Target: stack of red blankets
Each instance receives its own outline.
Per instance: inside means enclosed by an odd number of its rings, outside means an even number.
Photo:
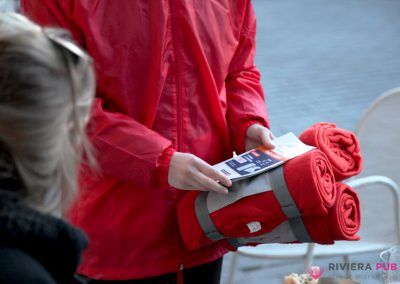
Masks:
[[[359,240],[357,233],[359,229],[361,220],[359,199],[355,191],[350,186],[339,182],[361,172],[362,159],[358,142],[353,132],[338,128],[332,123],[317,123],[302,133],[299,139],[307,144],[317,148],[286,162],[283,166],[283,176],[287,189],[301,216],[300,220],[312,242],[323,244],[331,244],[336,240]],[[262,192],[244,197],[218,210],[211,212],[209,216],[219,235],[224,236],[219,241],[226,245],[227,249],[236,250],[233,240],[249,240],[246,245],[256,245],[260,243],[270,242],[289,243],[302,241],[292,237],[291,230],[285,229],[291,221],[285,213],[273,190],[267,190]],[[216,241],[206,235],[197,217],[195,207],[197,196],[202,193],[193,191],[186,194],[180,201],[178,209],[179,226],[184,243],[190,249],[196,249]],[[272,234],[284,234],[285,230],[289,232],[291,237],[278,235],[271,238]],[[268,241],[256,240],[261,236],[265,236]],[[252,230],[254,223],[257,228]],[[265,184],[266,188],[272,184]]]

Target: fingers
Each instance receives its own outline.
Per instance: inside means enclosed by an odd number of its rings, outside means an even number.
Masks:
[[[224,194],[228,193],[227,187],[231,186],[232,182],[223,174],[218,171],[201,159],[191,154],[176,152],[171,159],[168,177],[168,181],[170,185],[176,188],[184,190],[194,190],[213,191]]]
[[[232,184],[231,180],[222,173],[218,171],[211,166],[203,160],[199,159],[199,170],[205,175],[211,179],[215,181],[219,181],[223,186],[230,187]]]
[[[195,177],[196,181],[201,185],[200,190],[214,191],[218,193],[224,194],[228,194],[228,189],[220,184],[214,180],[199,172]]]
[[[260,134],[263,145],[271,149],[275,148],[275,146],[273,142],[274,137],[275,138],[271,131],[267,130],[268,129],[263,129],[261,134]]]
[[[191,180],[190,184],[189,184],[183,189],[187,190],[204,191],[209,191],[209,190],[204,188],[204,186],[200,183],[193,179],[194,180]]]
[[[257,144],[261,143],[268,148],[272,149],[275,148],[273,141],[275,137],[271,131],[267,128],[261,125],[257,124],[253,124],[247,129],[246,136],[246,149],[255,147],[257,146],[253,144]]]

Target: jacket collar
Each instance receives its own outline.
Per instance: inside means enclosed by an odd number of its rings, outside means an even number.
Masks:
[[[0,185],[0,247],[13,247],[21,250],[33,257],[45,267],[58,283],[71,283],[75,271],[79,263],[81,254],[87,244],[86,236],[79,230],[73,227],[64,221],[49,215],[41,213],[31,208],[13,194],[13,190],[12,186],[17,186],[16,182],[1,180]]]

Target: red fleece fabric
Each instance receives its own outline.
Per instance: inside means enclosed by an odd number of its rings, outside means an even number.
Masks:
[[[314,242],[321,244],[330,244],[337,240],[346,240],[350,241],[359,240],[360,238],[357,234],[361,224],[361,215],[360,202],[357,194],[354,189],[346,184],[340,183],[336,183],[337,199],[333,207],[330,208],[328,215],[312,216],[304,216],[302,218]],[[316,230],[319,233],[312,232]],[[225,246],[228,247],[232,249],[230,246]]]
[[[346,184],[341,183],[337,183],[337,199],[335,205],[329,210],[330,222],[330,227],[332,235],[335,240],[358,240],[360,239],[358,235],[356,235],[360,228],[361,224],[361,213],[360,202],[357,194],[355,190]]]
[[[354,189],[346,184],[338,183],[336,184],[337,196],[334,206],[328,209],[328,215],[303,216],[302,218],[307,230],[315,243],[324,244],[331,244],[338,240],[344,240],[353,241],[361,239],[357,234],[361,224],[361,215],[360,202],[357,194]],[[235,251],[237,249],[231,246],[226,240],[219,241],[229,250]],[[255,246],[259,244],[258,243],[251,243],[247,245]]]
[[[354,133],[344,129],[337,128],[335,124],[331,123],[320,122],[315,124],[303,132],[300,136],[300,140],[306,144],[316,147],[325,153],[331,163],[337,181],[341,181],[357,174],[362,170],[362,158],[359,143]]]
[[[328,215],[336,200],[336,185],[332,168],[325,154],[318,150],[313,150],[289,161],[284,164],[284,177],[289,191],[298,208],[303,216],[325,216],[325,220],[329,220]],[[243,198],[234,203],[229,205],[210,214],[210,216],[218,230],[224,235],[230,237],[248,237],[257,236],[268,232],[272,230],[287,219],[281,209],[280,205],[272,190]],[[182,237],[185,244],[189,249],[193,249],[201,247],[213,242],[205,236],[197,220],[195,212],[195,202],[198,192],[188,192],[180,201],[178,207],[178,212],[179,224]],[[319,226],[310,226],[305,222],[307,228],[312,239],[321,239],[327,243],[333,243],[332,238],[329,239],[329,230],[323,229]],[[254,221],[260,222],[262,229],[254,233],[250,233],[246,224]],[[328,228],[329,224],[323,225]],[[323,235],[323,237],[319,238],[318,235]]]

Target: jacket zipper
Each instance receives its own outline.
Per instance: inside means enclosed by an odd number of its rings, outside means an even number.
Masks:
[[[181,74],[181,68],[177,50],[176,37],[175,13],[175,9],[174,0],[170,0],[171,20],[172,40],[174,49],[175,57],[175,64],[176,64],[175,68],[177,84],[177,97],[178,119],[178,125],[177,150],[182,152],[183,146],[182,138],[183,126],[183,118],[182,103],[181,80],[180,76]],[[183,273],[184,265],[180,264],[177,274],[177,280],[178,284],[184,284]]]
[[[177,284],[184,284],[184,280],[183,273],[184,266],[182,263],[179,268],[179,271],[177,273]]]
[[[178,130],[177,145],[178,151],[182,151],[183,149],[183,137],[182,139],[183,131],[183,111],[182,102],[181,79],[180,77],[181,73],[181,69],[180,60],[178,56],[176,40],[176,36],[175,13],[175,9],[174,0],[170,0],[171,17],[172,35],[175,57],[175,64],[176,64],[175,68],[176,72],[177,88],[177,97],[178,119]]]

